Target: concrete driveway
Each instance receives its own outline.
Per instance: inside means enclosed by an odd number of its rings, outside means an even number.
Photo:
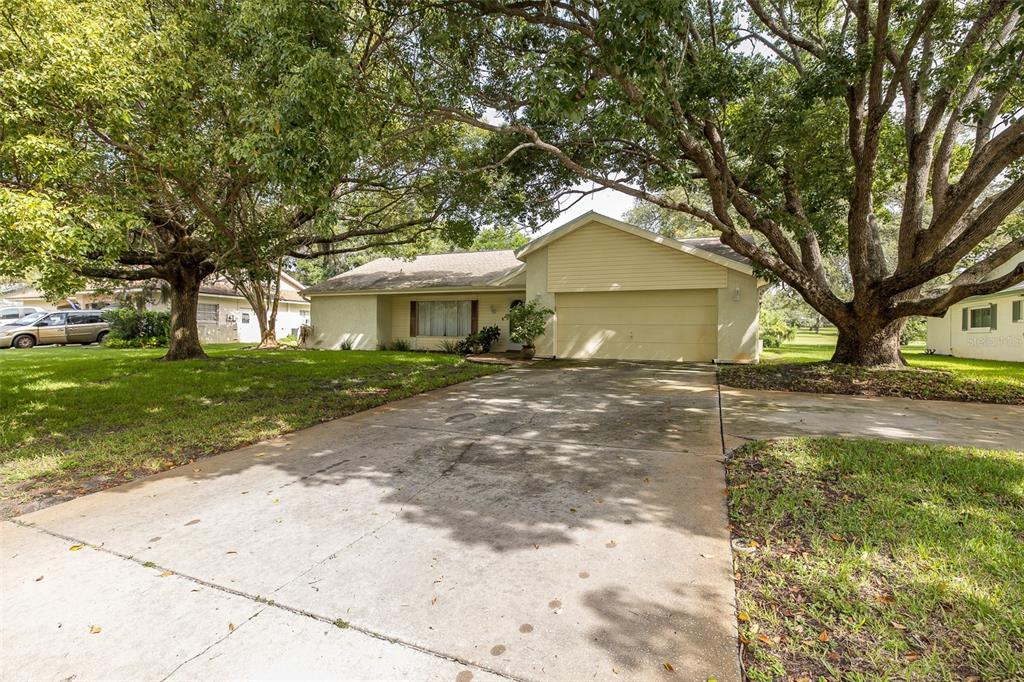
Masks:
[[[718,396],[712,369],[621,364],[513,370],[345,418],[2,523],[2,606],[0,679],[97,679],[337,678],[443,680],[738,679],[733,582],[725,506]]]

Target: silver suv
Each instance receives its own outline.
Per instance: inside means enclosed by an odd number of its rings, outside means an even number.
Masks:
[[[88,345],[94,343],[101,343],[109,331],[109,326],[99,310],[84,310],[82,311],[65,311],[46,313],[32,313],[0,327],[0,348],[11,347],[25,349],[38,345],[59,344],[77,344]]]

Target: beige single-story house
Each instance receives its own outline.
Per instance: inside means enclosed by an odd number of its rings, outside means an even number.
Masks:
[[[201,341],[207,343],[224,343],[231,342],[258,343],[260,339],[259,325],[252,307],[239,291],[222,277],[212,276],[203,282],[200,290],[197,314],[198,328]],[[124,304],[126,296],[145,296],[145,308],[152,310],[169,310],[169,302],[160,297],[158,282],[148,288],[135,284],[124,287],[89,287],[55,303],[49,302],[41,290],[28,284],[4,293],[5,298],[21,305],[61,309],[100,309]],[[293,335],[298,336],[300,327],[309,323],[311,303],[299,294],[305,285],[287,273],[282,273],[280,283],[281,293],[276,324],[277,338]]]
[[[927,336],[926,349],[937,354],[967,358],[1024,362],[1024,282],[996,293],[968,298],[951,307],[942,318],[927,318]],[[1024,252],[989,274],[990,279],[1007,274],[1019,263],[1024,261]]]
[[[532,299],[553,310],[544,335],[535,342],[538,357],[676,361],[755,362],[758,358],[758,281],[749,262],[715,238],[676,240],[591,211],[513,251],[509,250],[422,255],[412,260],[381,258],[303,290],[311,302],[311,332],[306,343],[310,348],[370,350],[402,341],[414,349],[433,350],[488,325],[497,325],[502,332],[495,350],[516,349],[508,338],[508,322],[503,319],[511,307]]]

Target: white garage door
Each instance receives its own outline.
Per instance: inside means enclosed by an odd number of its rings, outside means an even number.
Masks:
[[[715,290],[684,290],[680,291],[655,291],[560,293],[556,295],[556,355],[563,358],[677,361],[711,361],[717,354],[717,299]]]

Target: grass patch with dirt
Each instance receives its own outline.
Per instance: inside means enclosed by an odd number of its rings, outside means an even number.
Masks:
[[[415,352],[305,351],[291,350],[259,351],[228,345],[206,347],[211,359],[170,363],[158,361],[164,350],[59,347],[0,351],[0,516],[45,497],[61,499],[151,473],[408,396],[502,370],[498,366],[469,362],[458,356]]]
[[[836,340],[834,330],[823,330],[820,334],[802,333],[781,348],[764,351],[761,364],[725,366],[721,368],[720,379],[723,384],[739,388],[846,394],[894,396],[911,398],[1024,405],[1024,363],[969,359],[926,354],[921,344],[906,347],[902,350],[909,367],[897,369],[879,369],[829,364]]]
[[[734,535],[748,542],[752,553],[737,552],[736,567],[742,654],[748,680],[759,681],[784,679],[919,680],[1024,680],[1024,465],[1024,454],[943,446],[860,440],[813,438],[748,444],[736,452],[728,464],[730,515]]]

